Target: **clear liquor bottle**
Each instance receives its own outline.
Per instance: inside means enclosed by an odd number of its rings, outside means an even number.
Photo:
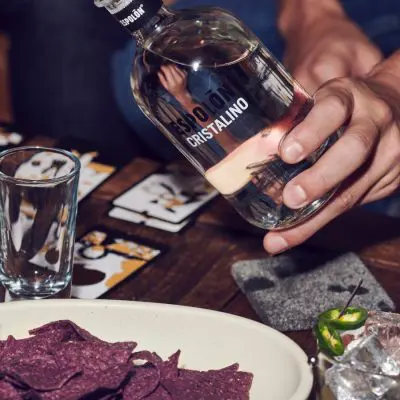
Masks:
[[[330,197],[332,192],[299,210],[290,209],[282,202],[283,187],[295,176],[311,166],[339,138],[336,131],[316,152],[298,164],[287,164],[279,156],[279,146],[291,129],[303,119],[313,106],[313,100],[285,70],[254,34],[238,19],[226,10],[212,7],[173,11],[162,5],[161,0],[95,0],[96,6],[104,6],[136,39],[138,46],[132,71],[131,82],[134,98],[145,115],[181,152],[231,204],[243,218],[252,224],[265,229],[282,229],[298,224],[318,210]]]

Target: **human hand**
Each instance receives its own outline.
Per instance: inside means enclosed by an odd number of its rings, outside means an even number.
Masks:
[[[187,90],[187,72],[183,70],[172,64],[161,66],[160,70],[158,73],[158,77],[163,87],[173,96],[180,102],[183,103],[190,95]]]
[[[302,123],[295,127],[282,144],[280,154],[283,160],[289,163],[299,162],[319,147],[331,133],[350,121],[339,140],[309,169],[300,174],[287,184],[283,192],[283,201],[289,208],[298,209],[321,197],[339,184],[342,185],[331,201],[315,215],[301,225],[284,231],[268,233],[264,240],[264,247],[268,252],[275,254],[302,243],[334,218],[357,205],[381,199],[395,192],[400,187],[400,89],[400,52],[384,63],[390,68],[378,68],[378,72],[364,78],[343,78],[332,80],[317,91],[315,105]]]
[[[380,51],[367,37],[355,23],[348,18],[344,13],[340,13],[319,19],[308,24],[299,22],[285,36],[287,46],[284,58],[284,62],[294,77],[311,95],[323,84],[331,79],[348,76],[363,76],[369,73],[375,65],[383,59]]]

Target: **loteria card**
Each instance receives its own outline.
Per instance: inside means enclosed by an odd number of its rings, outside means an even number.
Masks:
[[[82,200],[108,179],[117,169],[115,160],[105,150],[101,151],[87,141],[72,139],[61,139],[55,146],[72,152],[80,159],[81,165],[81,169],[78,193],[78,201]]]
[[[110,230],[106,227],[100,226],[94,228],[88,232],[75,243],[74,256],[74,267],[72,287],[72,296],[81,299],[94,299],[99,297],[131,275],[159,257],[163,251],[162,246],[152,244],[121,232]]]
[[[162,220],[172,224],[181,224],[211,200],[217,196],[217,192],[201,175],[196,172],[186,170],[175,165],[170,165],[162,170],[150,175],[135,185],[113,201],[114,206],[126,209],[141,215],[144,217]]]
[[[191,222],[191,220],[187,219],[180,223],[176,224],[150,217],[144,214],[136,213],[136,212],[117,207],[112,208],[108,215],[113,218],[135,223],[170,232],[175,233],[179,232]]]

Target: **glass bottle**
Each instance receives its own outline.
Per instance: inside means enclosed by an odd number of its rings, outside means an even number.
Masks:
[[[104,6],[136,40],[138,45],[131,76],[132,91],[138,105],[149,120],[156,126],[229,202],[243,218],[253,225],[270,230],[284,229],[302,222],[320,208],[331,196],[332,192],[301,209],[295,210],[289,208],[283,203],[282,194],[284,187],[292,178],[313,165],[316,161],[338,138],[337,131],[316,151],[305,160],[296,164],[287,164],[279,156],[279,148],[282,141],[295,125],[301,122],[313,106],[313,100],[273,56],[253,33],[238,19],[228,11],[214,7],[202,7],[194,9],[173,11],[163,6],[161,0],[94,0],[98,7]]]

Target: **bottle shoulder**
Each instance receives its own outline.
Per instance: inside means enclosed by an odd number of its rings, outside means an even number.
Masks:
[[[228,11],[217,7],[200,7],[193,9],[184,9],[176,11],[162,21],[155,28],[146,38],[143,42],[143,48],[147,51],[174,63],[187,66],[197,62],[203,66],[231,63],[252,51],[259,43],[257,38],[241,21]],[[144,52],[139,50],[137,57],[141,57]]]

